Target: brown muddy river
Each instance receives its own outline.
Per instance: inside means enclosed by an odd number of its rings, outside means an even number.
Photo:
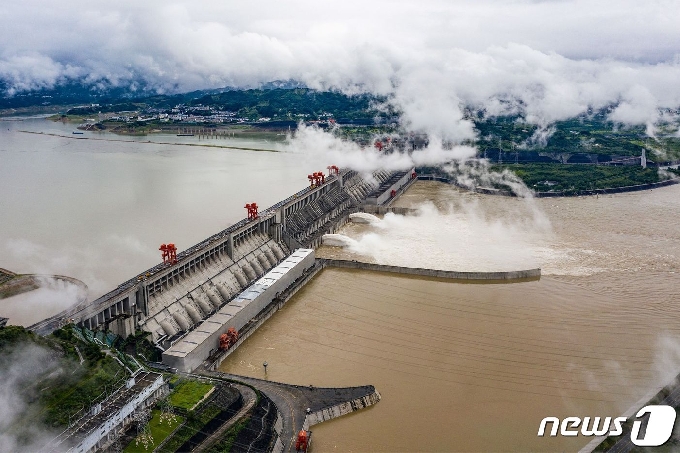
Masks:
[[[320,386],[374,385],[384,398],[376,406],[314,427],[314,451],[574,451],[585,445],[589,438],[537,438],[539,421],[546,416],[616,416],[680,371],[680,319],[678,279],[680,268],[680,185],[652,191],[595,198],[543,199],[528,201],[463,193],[443,184],[418,182],[398,201],[401,206],[419,206],[428,201],[434,203],[412,218],[386,218],[372,225],[349,225],[340,232],[354,241],[349,248],[322,247],[318,254],[394,264],[465,270],[481,270],[542,267],[541,281],[510,284],[466,284],[361,271],[326,269],[223,363],[222,370],[264,378],[262,363],[268,361],[267,379]]]

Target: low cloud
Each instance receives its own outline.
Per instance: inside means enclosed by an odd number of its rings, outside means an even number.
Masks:
[[[6,83],[10,94],[57,84],[64,80],[79,79],[107,86],[145,86],[161,93],[228,86],[251,87],[273,80],[297,80],[318,89],[337,89],[348,93],[369,92],[384,95],[403,113],[403,127],[459,143],[474,136],[474,129],[463,113],[467,105],[493,116],[514,113],[541,127],[595,108],[616,105],[610,119],[627,124],[654,124],[659,118],[658,108],[680,106],[680,64],[676,43],[680,41],[680,30],[671,19],[678,14],[678,4],[667,1],[648,3],[610,0],[594,3],[583,0],[500,2],[496,0],[450,2],[435,0],[418,3],[347,1],[325,9],[301,0],[285,4],[265,1],[257,6],[208,1],[197,4],[180,1],[116,2],[104,10],[83,0],[66,0],[53,5],[33,0],[5,5],[0,11],[2,48],[0,52],[0,79]]]

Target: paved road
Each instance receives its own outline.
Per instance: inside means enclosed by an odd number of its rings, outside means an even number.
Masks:
[[[252,386],[263,393],[272,400],[281,414],[283,427],[280,437],[284,452],[294,452],[297,434],[303,426],[307,413],[307,409],[314,412],[363,397],[376,391],[373,386],[367,386],[344,388],[322,388],[298,386],[268,381],[226,373],[201,370],[197,374],[213,378],[226,379],[245,383]]]

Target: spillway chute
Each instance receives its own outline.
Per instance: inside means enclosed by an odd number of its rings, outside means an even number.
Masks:
[[[266,249],[265,254],[270,263],[270,266],[272,267],[277,264],[277,260],[276,258],[271,250],[267,250]]]
[[[243,273],[239,271],[236,271],[232,273],[236,279],[238,284],[239,284],[242,289],[246,288],[248,283],[246,278],[243,274]]]
[[[194,299],[198,304],[200,308],[204,315],[205,316],[206,316],[212,312],[212,308],[203,295],[200,295]]]
[[[230,299],[231,295],[226,287],[222,284],[218,283],[216,286],[218,291],[224,300],[226,301]]]
[[[174,335],[178,332],[171,323],[167,320],[164,320],[160,322],[160,324],[165,333],[170,336]]]
[[[264,254],[259,254],[257,257],[257,259],[260,263],[262,266],[263,270],[269,269],[271,265]]]
[[[191,325],[183,315],[178,311],[174,312],[172,316],[177,323],[180,327],[182,331],[188,331]]]
[[[222,302],[215,292],[211,289],[212,290],[207,290],[206,292],[210,301],[215,309],[218,309],[222,304]]]
[[[250,263],[247,263],[242,266],[243,273],[244,272],[248,279],[250,281],[254,280],[257,276]]]
[[[189,304],[185,305],[185,309],[193,322],[195,324],[199,323],[201,320],[201,316],[198,311],[193,305]]]

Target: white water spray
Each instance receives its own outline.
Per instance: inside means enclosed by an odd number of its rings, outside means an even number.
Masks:
[[[367,213],[359,212],[357,213],[353,213],[349,215],[350,220],[354,223],[365,224],[378,224],[381,220],[380,218],[374,215]]]
[[[352,248],[357,246],[358,242],[354,239],[342,234],[323,234],[322,241],[324,245],[335,247]]]

